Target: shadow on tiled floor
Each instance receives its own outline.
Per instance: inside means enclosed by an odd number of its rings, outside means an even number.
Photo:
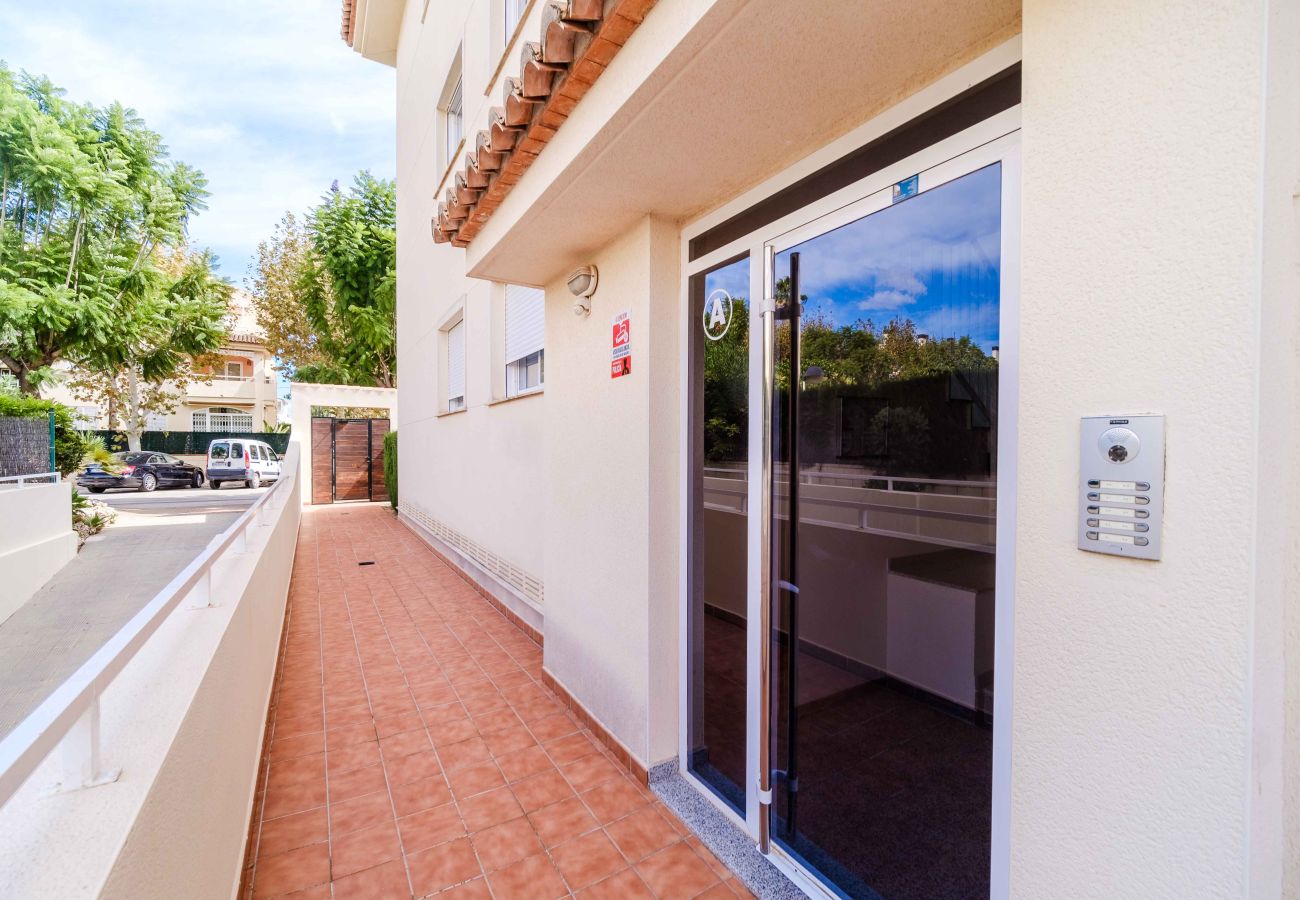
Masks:
[[[283,653],[278,667],[246,864],[243,897],[393,898],[439,896],[507,898],[750,896],[745,889],[654,795],[635,782],[541,684],[542,649],[480,596],[380,505],[308,508],[304,513],[291,585]]]

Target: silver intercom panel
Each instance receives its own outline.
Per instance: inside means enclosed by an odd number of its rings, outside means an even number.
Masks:
[[[1164,416],[1154,415],[1083,417],[1081,426],[1078,547],[1083,550],[1151,560],[1160,559],[1163,509],[1164,447]]]

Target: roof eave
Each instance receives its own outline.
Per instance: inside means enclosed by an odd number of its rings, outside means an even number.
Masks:
[[[341,36],[346,43],[365,58],[390,66],[395,66],[403,5],[399,0],[342,0],[342,21]]]

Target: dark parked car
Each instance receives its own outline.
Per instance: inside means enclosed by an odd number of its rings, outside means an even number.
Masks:
[[[122,470],[115,474],[105,471],[99,464],[91,464],[78,476],[77,484],[97,494],[112,488],[128,488],[149,492],[160,486],[201,487],[204,482],[203,470],[167,454],[154,452],[124,452],[113,454]]]

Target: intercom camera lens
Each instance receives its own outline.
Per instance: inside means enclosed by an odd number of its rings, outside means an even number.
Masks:
[[[1119,463],[1125,461],[1128,456],[1128,451],[1126,447],[1120,444],[1116,444],[1109,447],[1108,456],[1111,461]]]

